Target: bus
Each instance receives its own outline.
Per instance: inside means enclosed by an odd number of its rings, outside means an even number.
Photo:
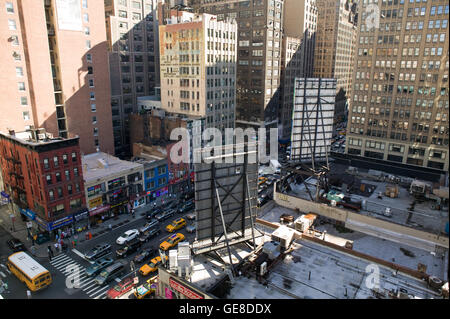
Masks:
[[[32,258],[27,254],[22,251],[13,254],[8,257],[7,267],[20,281],[24,282],[31,291],[37,291],[42,289],[46,287],[51,284],[52,280],[50,272]]]

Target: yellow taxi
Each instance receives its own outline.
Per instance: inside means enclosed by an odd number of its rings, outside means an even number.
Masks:
[[[181,233],[176,233],[178,234],[174,234],[168,237],[166,241],[162,242],[160,245],[160,249],[164,250],[165,251],[176,246],[179,242],[184,240],[185,238],[185,236]]]
[[[169,232],[173,232],[186,226],[186,222],[185,219],[181,218],[179,218],[175,220],[171,222],[173,223],[166,226],[166,230]]]
[[[149,261],[151,262],[148,264],[143,265],[139,270],[139,272],[142,276],[146,276],[152,272],[156,271],[158,266],[160,265],[162,260],[160,256],[158,256]],[[166,255],[166,260],[168,260],[168,258]]]

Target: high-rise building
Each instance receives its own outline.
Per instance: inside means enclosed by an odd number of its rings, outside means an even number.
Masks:
[[[170,17],[160,24],[159,30],[160,34],[161,94],[161,103],[166,112],[204,117],[206,127],[215,127],[222,130],[234,127],[235,115],[236,47],[237,25],[233,20],[218,21],[215,15],[205,14],[197,14],[172,10]]]
[[[324,78],[335,78],[337,81],[337,92],[341,89],[346,93],[347,97],[350,96],[353,66],[353,60],[355,49],[356,35],[357,31],[356,27],[357,9],[357,3],[351,0],[316,0],[318,12],[318,18],[315,48],[314,69],[314,76]]]
[[[278,108],[280,99],[281,55],[283,16],[283,0],[191,0],[190,4],[198,11],[217,15],[217,20],[235,19],[238,25],[237,48],[237,72],[236,121],[254,122],[276,127],[278,114]]]
[[[73,216],[86,211],[86,206],[80,148],[78,137],[70,138],[54,138],[43,129],[34,129],[21,132],[16,132],[12,130],[7,133],[0,133],[0,169],[3,173],[3,181],[5,190],[20,213],[26,216],[33,221],[33,228],[47,231],[51,231],[74,222]]]
[[[291,135],[292,117],[293,111],[295,78],[313,77],[315,35],[317,27],[317,9],[315,5],[315,0],[286,0],[284,6],[284,17],[283,26],[284,30],[282,46],[281,79],[280,97],[281,97],[279,112],[279,122],[278,126],[279,132],[279,137],[283,140],[289,139]]]
[[[52,134],[67,138],[78,134],[81,151],[85,153],[93,153],[98,148],[106,152],[113,152],[111,106],[109,76],[103,2],[90,0],[68,1],[56,0],[36,1],[28,0],[20,1],[2,1],[0,8],[0,34],[3,39],[0,52],[1,61],[0,92],[2,97],[0,123],[0,130],[7,131],[11,129],[20,131],[33,127],[42,127]]]
[[[444,0],[423,1],[403,0],[382,0],[376,1],[363,1],[361,10],[362,15],[358,23],[358,33],[356,49],[356,60],[353,76],[352,105],[349,111],[349,118],[347,132],[346,153],[367,158],[412,165],[440,170],[448,170],[449,156],[448,146],[449,140],[449,115],[448,104],[449,86],[448,82],[449,64],[448,52],[449,42],[449,3]],[[374,16],[373,4],[377,5],[380,15]],[[372,9],[365,12],[368,5],[372,5]]]
[[[111,103],[114,138],[114,144],[116,155],[125,156],[131,154],[129,139],[129,128],[128,115],[133,112],[137,112],[138,97],[153,95],[159,86],[159,42],[157,4],[157,0],[105,0],[105,10],[111,84]]]

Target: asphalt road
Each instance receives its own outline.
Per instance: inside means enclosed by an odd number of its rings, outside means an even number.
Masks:
[[[89,278],[84,275],[84,270],[90,266],[89,262],[80,256],[92,248],[97,244],[102,243],[109,243],[112,247],[112,254],[108,255],[116,259],[115,251],[120,247],[115,242],[118,237],[127,230],[134,229],[138,229],[146,223],[145,217],[137,216],[136,219],[111,231],[77,245],[76,252],[70,249],[54,257],[52,261],[47,258],[35,258],[39,263],[51,272],[53,281],[50,286],[41,291],[31,293],[32,299],[104,299],[109,288],[113,286],[116,282],[115,281],[103,286],[99,286],[93,282],[93,278]],[[1,294],[5,299],[20,299],[27,298],[27,289],[26,285],[18,280],[14,275],[9,273],[5,267],[7,258],[12,252],[6,245],[0,245],[0,275],[2,280],[7,282],[9,289]],[[143,244],[139,250],[124,258],[128,263],[125,274],[120,279],[134,275],[130,270],[130,262],[141,249],[152,248],[158,248],[160,243],[164,241],[170,234],[164,229],[174,219],[185,216],[185,214],[178,214],[173,217],[165,221],[160,223],[160,234]],[[0,242],[6,242],[12,236],[0,227]],[[195,233],[188,233],[183,229],[177,230],[186,236],[185,240],[190,242],[194,241]],[[73,269],[78,270],[80,275],[77,283],[66,276],[70,275]],[[144,283],[152,274],[144,278],[138,272],[139,284]],[[136,266],[137,269],[157,255],[149,257],[145,262]],[[79,288],[68,288],[67,282],[69,285],[78,284]]]

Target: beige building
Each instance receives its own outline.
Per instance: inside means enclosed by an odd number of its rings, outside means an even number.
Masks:
[[[351,0],[316,0],[316,4],[318,9],[318,20],[317,27],[314,66],[314,76],[322,78],[335,78],[337,81],[336,91],[342,89],[345,91],[347,96],[350,96],[352,79],[353,61],[357,31],[355,18],[356,16],[356,4]]]
[[[0,129],[4,131],[11,129],[19,131],[32,127],[42,127],[56,136],[67,137],[79,135],[81,152],[88,153],[95,152],[97,147],[106,152],[113,152],[109,77],[103,2],[90,0],[77,0],[73,1],[51,0],[40,1],[28,0],[1,1],[0,10],[0,33],[2,40],[0,46],[1,69],[0,76],[0,93],[2,97],[0,124]]]
[[[263,124],[267,127],[276,127],[278,123],[277,119],[280,97],[281,71],[281,55],[284,0],[192,0],[188,3],[198,11],[217,15],[218,21],[228,19],[235,19],[238,25],[237,44],[237,74],[236,99],[237,103],[236,110],[236,120],[242,122],[252,122],[258,125]]]
[[[159,26],[161,78],[161,103],[166,112],[206,117],[206,127],[216,127],[222,130],[228,127],[234,127],[235,114],[236,48],[237,25],[234,20],[218,21],[216,16],[208,14],[197,14],[172,10],[175,15],[171,15]]]
[[[381,0],[376,2],[380,10],[379,26],[370,22],[366,23],[365,8],[369,3],[365,0],[361,9],[362,15],[358,20],[358,39],[356,47],[356,60],[353,75],[352,105],[349,111],[349,118],[347,132],[346,153],[363,157],[448,171],[449,155],[448,147],[449,137],[448,99],[449,89],[448,81],[449,63],[448,53],[449,41],[449,3],[444,0],[414,2],[406,0]]]
[[[111,85],[111,101],[115,154],[123,156],[130,153],[129,129],[128,115],[133,112],[137,112],[139,97],[153,95],[159,86],[159,41],[157,5],[157,0],[104,0],[109,57]]]

